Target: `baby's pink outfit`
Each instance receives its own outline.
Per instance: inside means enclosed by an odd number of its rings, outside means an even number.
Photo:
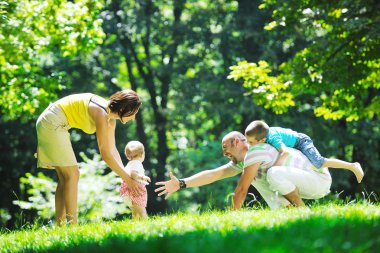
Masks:
[[[134,205],[136,205],[142,207],[146,207],[147,205],[147,197],[146,182],[142,180],[135,180],[139,182],[138,187],[140,191],[140,193],[133,193],[124,180],[123,181],[120,188],[120,196],[124,198],[129,206]],[[126,172],[130,175],[132,170],[133,170],[137,171],[139,175],[144,175],[144,170],[143,166],[141,162],[137,160],[131,160],[126,166],[125,168]]]

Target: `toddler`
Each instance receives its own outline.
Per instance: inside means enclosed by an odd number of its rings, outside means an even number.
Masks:
[[[147,218],[146,206],[147,204],[147,193],[145,185],[146,185],[151,181],[150,178],[144,175],[144,168],[142,162],[144,161],[145,157],[144,147],[142,143],[138,141],[131,141],[126,144],[125,150],[125,155],[129,161],[125,168],[126,172],[130,175],[131,178],[139,182],[139,186],[141,189],[140,193],[136,193],[131,191],[128,186],[124,180],[123,181],[120,188],[120,196],[123,197],[128,206],[132,212],[132,219],[136,219]]]
[[[311,162],[317,169],[324,167],[340,168],[349,170],[351,170],[355,175],[359,184],[364,176],[364,173],[359,163],[350,163],[337,159],[326,158],[321,155],[314,145],[310,137],[305,134],[296,132],[290,129],[278,127],[270,127],[263,121],[256,120],[250,123],[246,128],[245,133],[247,140],[250,145],[254,145],[265,142],[275,147],[280,152],[280,156],[278,161],[279,165],[288,156],[289,152],[287,148],[288,147],[294,148],[300,150]]]

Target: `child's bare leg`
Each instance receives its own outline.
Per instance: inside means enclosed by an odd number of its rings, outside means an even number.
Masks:
[[[139,205],[132,205],[131,209],[132,211],[132,216],[133,220],[144,219],[148,217],[147,214],[145,207],[137,206]]]
[[[298,189],[296,188],[294,191],[289,193],[290,194],[284,195],[285,198],[294,205],[298,207],[304,207],[305,205],[300,196],[299,193]]]
[[[345,169],[349,170],[354,173],[357,179],[357,180],[359,184],[362,180],[364,176],[364,173],[359,163],[350,163],[337,159],[325,159],[327,160],[323,163],[323,167],[338,168]]]
[[[66,212],[64,196],[64,178],[62,174],[57,170],[56,170],[58,177],[58,182],[55,195],[55,200],[56,218],[56,222],[58,226],[61,226],[65,224],[66,220]]]

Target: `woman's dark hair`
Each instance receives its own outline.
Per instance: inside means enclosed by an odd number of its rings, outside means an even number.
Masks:
[[[127,89],[125,90],[119,91],[111,95],[108,108],[109,107],[111,111],[118,114],[120,118],[125,117],[131,116],[138,112],[139,109],[142,103],[138,95],[135,91]]]

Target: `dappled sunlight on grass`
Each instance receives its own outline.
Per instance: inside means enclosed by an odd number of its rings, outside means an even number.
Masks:
[[[258,251],[299,252],[306,250],[310,252],[333,252],[341,250],[350,250],[362,252],[380,248],[380,207],[376,205],[358,205],[347,206],[327,205],[308,208],[277,210],[246,210],[229,212],[215,211],[210,211],[200,214],[184,214],[180,213],[164,216],[156,216],[144,221],[125,221],[92,223],[62,228],[42,228],[5,233],[0,236],[0,246],[1,252],[81,252],[87,251],[96,252],[115,252],[120,251],[149,252],[246,252],[250,250]]]

